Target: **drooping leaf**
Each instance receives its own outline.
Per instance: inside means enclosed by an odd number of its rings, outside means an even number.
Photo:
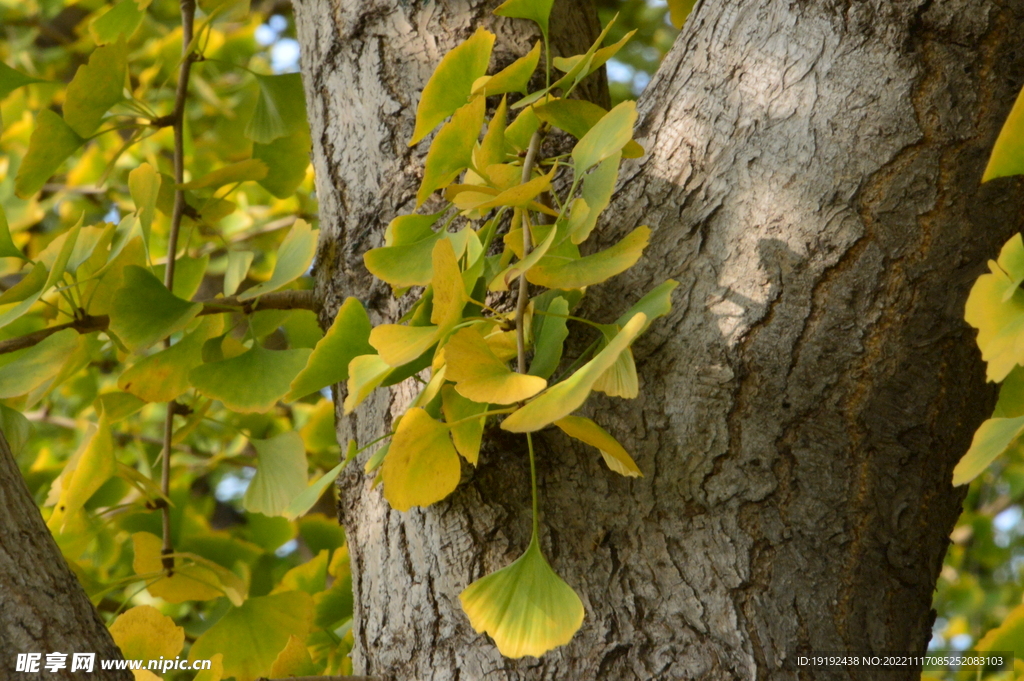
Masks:
[[[492,118],[482,141],[474,150],[473,157],[473,167],[480,173],[486,173],[490,166],[502,163],[505,159],[505,132],[507,125],[507,98],[503,96]]]
[[[150,605],[139,605],[131,608],[119,615],[109,627],[110,633],[125,659],[137,659],[154,660],[162,658],[174,659],[181,651],[184,645],[185,633],[183,628],[176,625],[172,619]]]
[[[202,348],[206,340],[221,333],[223,324],[220,316],[211,316],[204,319],[195,330],[187,334],[177,343],[152,355],[142,358],[122,373],[118,380],[119,388],[147,402],[167,402],[176,399],[191,387],[188,381],[189,372],[203,363]]]
[[[295,223],[277,251],[277,260],[273,274],[269,280],[247,290],[237,296],[241,300],[248,300],[265,293],[276,290],[307,272],[315,254],[318,234],[304,220],[298,219]]]
[[[568,335],[567,324],[567,317],[569,308],[567,300],[563,297],[556,297],[545,311],[551,316],[543,316],[534,321],[534,331],[536,338],[534,356],[529,369],[529,374],[546,379],[550,378],[557,368],[562,356],[564,342]]]
[[[525,273],[529,273],[531,269],[544,259],[558,235],[559,229],[548,228],[546,236],[541,243],[523,258],[498,275],[490,284],[489,288],[493,291],[505,291],[513,281]],[[518,252],[522,252],[522,245]]]
[[[43,82],[42,80],[35,78],[14,69],[0,60],[0,100],[4,99],[14,90],[29,84]]]
[[[478,97],[454,112],[450,121],[443,126],[431,144],[425,161],[422,181],[417,194],[417,207],[423,204],[435,190],[444,188],[463,170],[471,165],[473,149],[479,137],[485,112],[486,103],[484,97]]]
[[[615,245],[598,253],[575,260],[570,260],[556,256],[549,256],[527,271],[526,277],[532,283],[547,287],[566,290],[580,288],[602,282],[632,267],[639,259],[648,243],[650,231],[645,225],[635,229]]]
[[[124,285],[116,292],[110,312],[110,328],[127,347],[134,351],[144,348],[184,328],[202,309],[202,304],[189,302],[175,296],[147,269],[132,265],[123,268]]]
[[[243,507],[250,512],[257,512],[269,516],[279,516],[306,487],[307,475],[306,451],[301,438],[296,431],[289,431],[266,440],[250,440],[257,453],[257,470],[243,498]]]
[[[48,109],[43,109],[36,115],[36,124],[31,136],[28,150],[19,167],[15,183],[16,194],[22,198],[27,198],[39,191],[50,177],[55,174],[65,160],[85,142],[60,116]]]
[[[455,332],[444,347],[447,364],[447,378],[456,383],[456,390],[467,399],[484,404],[510,404],[524,400],[537,394],[547,386],[546,380],[540,377],[512,372],[505,362],[498,359],[490,349],[484,338],[475,327],[468,327]]]
[[[982,178],[982,182],[1001,177],[1024,174],[1024,89],[1022,89],[998,136]]]
[[[529,82],[538,65],[541,53],[541,41],[537,41],[532,49],[525,55],[515,61],[507,67],[490,78],[476,89],[473,93],[479,93],[488,96],[513,92],[519,92],[526,95]]]
[[[368,342],[371,331],[371,324],[364,307],[358,299],[350,297],[346,299],[327,333],[314,349],[306,366],[293,381],[285,401],[292,401],[331,385],[349,380],[348,365],[355,357],[372,353],[374,348]]]
[[[151,0],[121,0],[106,12],[92,21],[89,30],[97,44],[101,45],[115,42],[121,37],[130,38],[140,25]]]
[[[224,277],[224,293],[227,297],[233,295],[242,281],[244,281],[255,255],[253,251],[229,251],[228,256],[228,261]]]
[[[400,511],[406,511],[413,506],[428,506],[448,496],[457,486],[461,476],[459,458],[450,438],[448,427],[432,418],[423,408],[409,409],[403,416],[391,441],[388,455],[384,460],[382,471],[385,497],[393,508]]]
[[[549,26],[549,17],[554,0],[507,0],[494,10],[494,14],[511,18],[529,19],[537,23],[544,35],[548,36]]]
[[[259,179],[258,183],[277,198],[284,199],[292,196],[305,177],[307,169],[310,164],[311,139],[308,127],[303,127],[289,135],[278,138],[268,144],[254,143],[252,157],[262,161],[270,168],[265,177]]]
[[[515,207],[524,207],[541,194],[550,190],[555,171],[553,168],[547,175],[540,176],[501,192],[492,199],[476,206],[477,210],[483,210],[502,206]]]
[[[496,35],[480,27],[471,37],[449,52],[440,62],[423,89],[417,109],[415,129],[408,146],[413,146],[425,137],[445,119],[467,103],[475,81],[485,75]],[[479,121],[473,131],[478,131],[480,127]]]
[[[26,394],[55,376],[61,369],[69,353],[77,346],[78,334],[72,329],[64,329],[44,339],[35,345],[12,353],[6,358],[8,362],[0,367],[0,400]]]
[[[624,476],[633,477],[639,477],[643,474],[632,458],[617,440],[592,420],[584,417],[572,416],[567,416],[555,421],[554,424],[569,436],[592,446],[598,449],[609,469]]]
[[[189,373],[189,382],[202,394],[212,399],[220,400],[227,408],[244,413],[269,411],[282,398],[288,393],[291,382],[305,366],[312,351],[305,348],[275,351],[266,349],[256,343],[252,348],[235,357],[198,366]]]
[[[1016,444],[1024,432],[1024,416],[1014,418],[995,418],[987,420],[976,431],[970,448],[953,470],[953,485],[967,484],[979,475],[1000,455]]]
[[[1024,291],[1016,283],[1024,272],[1024,263],[1018,255],[1024,251],[1024,242],[1018,233],[1004,245],[997,262],[989,261],[990,273],[979,277],[972,288],[966,304],[965,319],[970,325],[978,329],[977,344],[987,365],[988,381],[1002,381],[1016,365],[1024,363],[1024,344],[1018,343],[1017,339],[1024,331]]]
[[[533,106],[533,110],[540,119],[580,139],[597,123],[608,113],[604,108],[587,100],[573,99],[554,99],[545,103]],[[626,158],[637,158],[643,155],[643,148],[633,140],[629,140],[622,149],[622,156]]]
[[[52,493],[59,488],[59,496],[47,524],[51,531],[58,532],[64,527],[66,520],[78,513],[93,494],[110,478],[115,475],[117,469],[113,440],[107,419],[101,415],[97,428],[83,444],[68,462],[63,473],[55,481]]]
[[[88,137],[96,131],[107,111],[115,104],[121,101],[127,72],[127,51],[125,42],[121,41],[108,45],[102,46],[93,51],[87,64],[80,66],[67,88],[63,110],[64,119],[68,126],[78,135],[84,138]]]
[[[512,658],[527,656],[539,656],[570,641],[583,622],[584,608],[577,594],[554,572],[541,552],[536,534],[525,553],[510,565],[474,582],[460,594],[460,602],[475,631],[491,636],[502,655]]]
[[[633,129],[637,116],[635,101],[628,100],[622,102],[606,114],[583,135],[573,149],[572,156],[576,173],[580,174],[609,157],[620,152],[631,139]]]
[[[313,602],[309,594],[298,590],[249,599],[240,607],[232,609],[197,639],[190,650],[189,660],[207,659],[218,653],[223,653],[224,676],[234,676],[237,681],[253,681],[262,676],[269,676],[274,662],[293,634],[303,640],[309,632],[313,615]]]
[[[255,75],[259,91],[259,97],[251,119],[245,128],[245,135],[257,143],[267,145],[279,138],[291,135],[301,130],[307,123],[304,95],[301,76],[298,72],[278,75]]]
[[[486,417],[481,415],[487,410],[489,405],[474,402],[462,396],[450,385],[446,385],[441,388],[442,404],[442,410],[446,422],[450,424],[451,436],[457,451],[471,464],[476,465],[478,461]],[[479,418],[472,418],[479,415]]]
[[[538,430],[569,414],[584,403],[594,383],[616,360],[621,352],[626,350],[640,332],[646,322],[646,315],[638,313],[623,328],[607,346],[568,378],[551,387],[536,398],[507,417],[501,424],[502,429],[512,432],[530,432]]]
[[[348,462],[343,461],[300,492],[282,513],[285,518],[294,519],[307,513],[316,503],[326,490],[335,480]]]

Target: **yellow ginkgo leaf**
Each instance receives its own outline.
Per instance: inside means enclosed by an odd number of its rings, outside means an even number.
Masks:
[[[51,531],[60,531],[68,518],[76,514],[100,487],[117,472],[117,464],[114,454],[114,443],[106,416],[102,415],[96,430],[76,452],[68,462],[62,474],[55,480],[51,495],[59,491],[54,510],[47,523]]]
[[[456,390],[465,397],[475,402],[497,404],[512,404],[536,395],[547,386],[546,380],[537,376],[515,373],[491,351],[486,341],[475,327],[468,327],[460,330],[451,337],[445,347],[447,366],[447,378],[456,383]]]
[[[209,658],[211,664],[209,669],[203,670],[196,674],[193,681],[221,681],[224,672],[223,661],[223,653],[216,653]]]
[[[274,678],[280,678],[302,676],[315,676],[319,670],[313,663],[308,649],[299,637],[291,635],[285,648],[278,654],[271,667],[270,676]]]
[[[396,324],[384,324],[373,328],[369,337],[369,343],[378,353],[377,357],[385,364],[391,367],[397,367],[408,363],[419,357],[438,341],[440,334],[440,328],[434,325],[424,326],[408,326]]]
[[[449,424],[460,423],[451,426],[451,435],[457,451],[471,464],[476,465],[478,461],[486,417],[481,414],[488,410],[488,405],[471,401],[458,393],[451,384],[442,387],[442,411],[446,420]],[[472,417],[480,415],[478,419]]]
[[[965,319],[971,326],[978,329],[977,343],[987,364],[987,376],[990,381],[1001,382],[1017,364],[1024,364],[1024,293],[1018,285],[1024,277],[1024,243],[1019,233],[1005,244],[1000,254],[998,262],[989,261],[990,273],[979,277],[972,288],[966,304]]]
[[[569,436],[595,447],[599,450],[609,469],[624,476],[633,477],[641,477],[642,473],[630,455],[614,437],[589,418],[574,416],[566,416],[553,423]]]
[[[379,386],[392,370],[391,366],[384,361],[378,354],[356,356],[349,364],[349,378],[347,384],[347,395],[344,402],[344,410],[346,414],[350,413],[361,403]]]
[[[527,279],[532,283],[549,288],[568,290],[600,283],[632,267],[639,259],[648,243],[650,232],[648,227],[642,226],[637,228],[612,247],[591,255],[575,260],[549,256],[543,259],[526,273]]]
[[[159,537],[147,532],[138,532],[132,535],[134,554],[133,568],[137,575],[147,575],[147,588],[152,596],[161,598],[172,603],[180,603],[191,600],[212,600],[223,595],[217,574],[206,566],[177,564],[172,576],[156,576],[164,570],[161,556],[162,543]]]
[[[382,467],[384,495],[392,507],[400,511],[406,511],[413,506],[428,506],[448,496],[457,486],[461,476],[461,468],[458,455],[449,437],[449,427],[433,419],[423,408],[412,408],[405,413],[390,444],[389,450]]]
[[[110,626],[110,634],[126,659],[140,659],[175,658],[182,650],[184,643],[184,629],[176,625],[172,619],[150,605],[140,605],[132,608],[119,615]]]
[[[433,268],[432,284],[434,293],[431,323],[439,326],[442,333],[447,333],[461,318],[462,311],[467,301],[465,286],[451,239],[442,239],[434,246],[432,254]]]
[[[525,553],[509,566],[475,581],[460,594],[461,603],[475,631],[490,634],[501,654],[507,657],[539,656],[570,641],[582,624],[584,609],[579,596],[552,569],[543,555],[535,534]]]

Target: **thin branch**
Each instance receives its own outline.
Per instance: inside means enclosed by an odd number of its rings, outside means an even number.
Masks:
[[[516,310],[516,320],[518,367],[518,373],[526,374],[525,343],[525,314],[529,300],[528,289],[525,273],[519,279],[518,298]],[[533,133],[524,162],[522,174],[522,183],[524,184],[529,181],[541,141],[541,134],[539,130]],[[532,247],[531,234],[527,209],[521,209],[523,238],[523,260],[527,257]]]

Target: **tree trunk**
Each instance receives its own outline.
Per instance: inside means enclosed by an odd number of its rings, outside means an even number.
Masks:
[[[82,588],[65,561],[24,481],[4,434],[0,430],[0,479],[6,481],[0,487],[0,622],[0,679],[82,679],[83,671],[70,672],[73,653],[96,653],[92,678],[102,681],[124,681],[132,679],[131,672],[102,670],[99,661],[103,659],[121,659],[120,653]],[[20,653],[38,653],[42,655],[37,673],[15,672],[17,657]],[[66,667],[55,674],[45,670],[46,653],[67,653]]]
[[[931,634],[931,595],[964,490],[951,487],[951,471],[994,401],[962,312],[968,289],[1006,238],[1022,226],[1020,182],[979,183],[985,160],[1024,76],[1019,39],[1024,0],[810,0],[707,0],[699,5],[643,97],[637,135],[649,154],[625,167],[601,236],[608,244],[640,223],[653,228],[652,245],[631,272],[588,292],[587,317],[609,322],[650,287],[669,277],[679,279],[673,314],[655,323],[634,349],[642,383],[639,400],[593,399],[586,410],[632,451],[647,477],[627,480],[608,472],[593,452],[546,432],[538,450],[545,548],[554,567],[583,597],[587,619],[572,643],[539,659],[507,660],[469,626],[456,597],[473,580],[508,563],[525,548],[529,533],[527,465],[518,441],[493,431],[479,466],[449,499],[423,511],[392,512],[358,465],[343,475],[341,516],[348,529],[356,595],[355,656],[357,671],[397,679],[917,679],[919,669],[800,669],[796,656],[813,652],[922,652]],[[494,3],[295,0],[313,138],[322,231],[317,286],[331,314],[347,294],[362,297],[382,320],[398,310],[362,268],[361,252],[380,244],[385,223],[413,205],[419,158],[406,148],[419,91],[438,59],[481,21],[497,28],[502,49],[522,49],[521,28],[487,16]],[[340,421],[339,435],[366,441],[380,433],[410,394],[401,388]]]

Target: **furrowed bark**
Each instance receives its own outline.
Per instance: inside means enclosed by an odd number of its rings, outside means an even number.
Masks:
[[[529,470],[521,443],[493,431],[479,466],[449,499],[428,509],[394,513],[356,465],[341,478],[342,518],[349,530],[356,596],[356,671],[398,679],[917,679],[919,669],[798,669],[796,657],[811,652],[920,652],[930,638],[931,594],[964,491],[950,487],[951,471],[994,401],[962,310],[968,289],[1006,238],[1023,226],[1021,182],[1007,179],[979,186],[984,160],[1024,78],[1024,51],[1018,49],[1023,0],[716,1],[700,3],[642,99],[637,136],[649,155],[624,167],[618,192],[600,228],[605,247],[640,223],[653,228],[652,243],[636,269],[588,292],[585,316],[610,322],[645,291],[669,277],[679,279],[673,314],[655,324],[635,347],[642,392],[635,402],[599,397],[585,410],[633,452],[646,477],[626,480],[606,471],[596,454],[547,431],[537,442],[545,550],[557,571],[582,595],[588,616],[572,643],[539,659],[507,660],[471,629],[456,600],[465,585],[519,556],[529,537]],[[500,44],[525,46],[475,3],[344,4],[327,0],[300,0],[296,5],[323,221],[318,283],[330,317],[345,295],[360,296],[381,320],[399,310],[362,268],[361,252],[379,244],[385,223],[414,204],[419,158],[406,148],[419,91],[439,58],[481,22],[498,27]],[[340,422],[340,435],[367,441],[381,432],[412,390],[401,387]],[[579,348],[592,340],[579,330]]]

